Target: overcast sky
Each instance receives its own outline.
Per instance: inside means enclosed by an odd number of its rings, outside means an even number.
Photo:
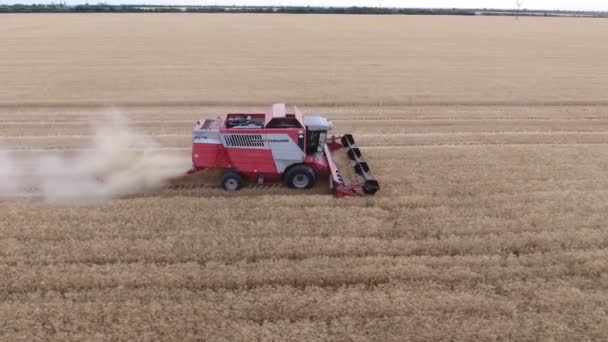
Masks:
[[[338,6],[374,6],[397,7],[436,7],[451,8],[455,7],[462,8],[499,8],[504,9],[517,8],[517,0],[88,0],[89,3],[105,2],[111,4],[153,4],[176,5],[285,5]],[[608,11],[608,0],[519,0],[523,3],[522,8],[533,9],[589,10]],[[39,3],[62,2],[61,0],[0,0],[0,4],[15,3]],[[87,0],[63,0],[70,4],[83,3]]]

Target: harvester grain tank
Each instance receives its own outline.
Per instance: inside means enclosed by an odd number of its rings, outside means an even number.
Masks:
[[[263,184],[269,182],[283,182],[289,187],[297,189],[311,188],[320,177],[328,177],[331,190],[339,197],[366,195],[374,195],[379,189],[379,183],[371,174],[369,165],[364,159],[360,148],[356,146],[354,138],[350,133],[339,136],[327,136],[334,126],[326,117],[305,115],[295,107],[293,113],[287,113],[285,104],[275,104],[265,113],[230,113],[215,119],[205,119],[198,121],[193,131],[192,166],[189,174],[211,168],[224,170],[222,185],[226,191],[235,191],[240,189],[248,182]],[[349,156],[351,166],[360,179],[356,180],[346,179],[335,162],[335,153],[345,153]]]

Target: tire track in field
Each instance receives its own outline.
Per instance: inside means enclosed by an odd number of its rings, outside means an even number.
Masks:
[[[445,117],[432,115],[415,117],[388,117],[384,118],[378,117],[361,116],[335,117],[328,114],[330,121],[343,123],[354,122],[437,122],[451,121],[455,122],[470,121],[490,122],[495,121],[516,122],[529,121],[558,122],[562,121],[567,122],[582,122],[591,121],[595,123],[598,121],[608,121],[608,116],[585,116],[580,118],[569,116],[552,116],[548,117],[538,116],[508,117],[474,116]],[[42,127],[57,126],[76,126],[84,128],[91,128],[91,119],[46,119],[43,123],[31,120],[31,118],[21,120],[6,120],[0,119],[0,124],[8,126],[38,126]],[[129,121],[135,126],[141,125],[164,124],[176,124],[193,125],[196,121],[198,117],[194,117],[190,119],[151,119],[141,120],[135,119]]]
[[[359,285],[376,286],[393,281],[432,281],[442,283],[478,283],[480,276],[473,272],[449,272],[453,269],[462,270],[462,266],[452,264],[432,263],[429,267],[423,263],[416,263],[416,258],[400,256],[379,256],[365,256],[315,257],[303,259],[262,259],[252,263],[215,264],[211,267],[202,267],[197,262],[168,264],[160,264],[141,262],[114,264],[110,267],[84,263],[35,266],[29,266],[30,272],[23,274],[22,265],[4,267],[5,283],[5,294],[34,292],[47,290],[47,286],[36,279],[53,280],[53,289],[58,291],[114,288],[121,285],[123,288],[156,286],[169,289],[187,288],[216,290],[221,289],[248,290],[271,286],[284,286],[297,288],[318,287],[337,287]],[[521,262],[514,265],[516,274],[497,273],[505,278],[517,276],[518,279],[529,279],[532,273],[533,278],[548,281],[559,277],[569,278],[589,271],[583,270],[575,272],[567,268],[557,268],[547,272],[547,266],[564,264],[562,258],[546,265],[526,264],[525,255]],[[464,267],[470,269],[493,268],[497,271],[505,268],[504,264],[486,266],[482,263]],[[595,250],[589,250],[590,254],[585,260],[590,260],[594,254],[603,255]],[[304,270],[309,271],[305,277],[299,276]],[[530,253],[532,260],[539,253]]]
[[[424,240],[398,239],[381,241],[377,239],[361,238],[361,242],[385,242],[382,246],[376,246],[372,249],[365,249],[369,246],[363,247],[359,250],[328,250],[311,253],[309,249],[304,253],[291,252],[286,250],[280,251],[274,254],[262,252],[258,255],[239,256],[232,258],[194,256],[188,257],[177,257],[172,255],[166,250],[157,250],[158,255],[148,256],[139,255],[140,251],[150,247],[146,246],[128,247],[134,252],[116,256],[103,256],[89,255],[85,257],[68,256],[55,260],[45,260],[41,258],[35,258],[39,261],[26,261],[19,259],[11,259],[0,262],[0,266],[12,267],[25,265],[35,267],[45,267],[66,265],[87,267],[121,265],[135,265],[150,264],[166,267],[187,264],[198,264],[203,267],[208,263],[217,263],[226,266],[232,266],[244,263],[251,264],[271,262],[304,262],[321,259],[337,260],[344,259],[360,260],[368,258],[390,258],[406,260],[413,265],[422,265],[427,266],[445,263],[446,258],[451,258],[453,266],[475,267],[480,265],[472,259],[477,258],[495,261],[494,267],[499,266],[501,260],[510,255],[515,256],[520,260],[533,259],[538,255],[538,251],[526,251],[523,246],[517,245],[491,253],[483,250],[453,254],[444,245],[445,253],[437,253],[433,254],[427,251],[433,248],[442,248],[425,246],[428,250],[421,253],[422,249],[408,248],[401,250],[396,250],[395,246],[402,242],[419,243],[423,244],[430,241]],[[581,255],[585,255],[590,259],[605,255],[606,245],[598,244],[580,245],[576,246],[572,245],[554,250],[547,250],[542,253],[547,258]],[[72,252],[77,255],[85,255],[85,245]],[[303,239],[302,243],[305,250],[310,247],[310,242]],[[456,241],[476,238],[473,236],[461,236],[461,239],[452,239]],[[513,234],[514,239],[526,235],[522,234]],[[522,267],[538,267],[538,265],[528,265],[522,264]],[[115,241],[123,246],[125,241]],[[74,241],[70,239],[55,242]],[[516,255],[511,252],[520,249]],[[330,237],[322,240],[332,241]],[[555,244],[564,243],[556,240]],[[107,244],[114,242],[108,239]],[[487,237],[488,241],[493,237]],[[482,241],[475,239],[478,243]],[[381,250],[383,248],[391,250]]]
[[[342,122],[364,121],[368,122],[397,120],[405,122],[412,121],[443,121],[447,120],[460,121],[472,120],[479,121],[503,121],[534,120],[551,121],[555,120],[572,121],[582,120],[587,121],[608,119],[607,108],[578,106],[546,107],[489,107],[479,106],[475,107],[423,106],[386,106],[312,107],[307,105],[301,108],[310,113],[321,113],[331,120]],[[76,112],[74,108],[42,108],[34,109],[25,107],[20,109],[7,110],[0,107],[0,123],[30,126],[42,125],[46,126],[65,125],[69,126],[76,125],[89,126],[95,123],[98,117],[109,111],[117,111],[122,112],[133,122],[137,124],[154,123],[172,123],[192,125],[199,119],[203,117],[215,117],[227,112],[264,110],[267,106],[256,107],[246,106],[238,108],[233,105],[220,107],[193,107],[189,108],[179,107],[132,107],[123,109],[115,107],[82,108]]]
[[[600,99],[593,100],[559,100],[555,101],[545,100],[541,101],[533,100],[522,101],[504,100],[472,101],[413,100],[403,101],[394,100],[378,102],[350,101],[331,101],[309,100],[304,104],[308,106],[333,108],[338,107],[410,107],[414,106],[427,107],[541,107],[601,107],[608,106],[608,100]],[[112,107],[123,108],[161,108],[172,107],[176,108],[191,107],[259,107],[265,108],[269,105],[268,101],[243,101],[239,100],[221,101],[173,101],[169,100],[161,101],[121,101],[112,101]],[[50,109],[65,108],[72,109],[76,108],[91,109],[104,108],[108,106],[108,102],[90,101],[43,101],[19,102],[1,101],[0,109],[6,110],[25,109]]]
[[[524,143],[489,143],[463,142],[463,143],[409,144],[376,144],[358,145],[363,149],[373,149],[377,150],[392,149],[432,148],[476,148],[502,146],[507,147],[532,146],[567,146],[574,147],[599,146],[608,145],[608,142],[586,143],[550,142]],[[10,152],[27,153],[62,152],[71,153],[92,151],[92,149],[73,147],[30,148],[18,148],[6,149],[4,150]],[[129,149],[129,151],[167,151],[190,152],[191,147],[163,147],[152,149]]]
[[[386,136],[399,137],[424,137],[447,136],[491,136],[514,135],[539,135],[543,136],[558,135],[608,135],[608,131],[596,131],[590,130],[586,131],[576,130],[569,131],[561,130],[548,130],[544,131],[538,130],[523,130],[519,131],[464,131],[442,132],[428,132],[378,133],[353,133],[360,137],[382,137]],[[53,135],[28,135],[0,136],[0,140],[12,140],[10,139],[29,140],[68,139],[87,139],[95,136],[92,134],[55,134]],[[175,133],[149,133],[145,136],[160,138],[166,137],[191,138],[191,134]]]
[[[608,131],[498,131],[496,132],[439,132],[417,133],[353,133],[360,147],[364,148],[373,146],[392,148],[399,146],[419,147],[438,146],[529,145],[596,145],[608,143]],[[87,151],[86,144],[91,141],[92,136],[81,134],[77,135],[61,135],[6,137],[0,137],[0,144],[4,145],[3,150],[10,151],[34,152],[53,151]],[[191,136],[179,134],[151,134],[150,136],[163,146],[151,148],[151,150],[190,150]],[[132,149],[136,151],[145,149]]]
[[[311,189],[302,190],[292,189],[281,183],[270,183],[261,185],[252,183],[246,184],[242,189],[237,192],[228,192],[223,189],[219,180],[202,183],[188,183],[167,185],[154,190],[142,191],[118,197],[125,199],[132,198],[155,197],[166,197],[183,196],[202,197],[219,196],[224,197],[248,195],[266,195],[270,194],[277,195],[322,195],[331,194],[328,182],[321,180]],[[8,196],[4,196],[0,195],[0,199],[20,198],[39,199],[44,199],[43,189],[35,185],[26,185],[20,187],[16,194]]]

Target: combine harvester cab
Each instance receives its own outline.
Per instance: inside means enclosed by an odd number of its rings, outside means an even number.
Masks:
[[[199,120],[193,130],[192,169],[187,173],[191,174],[206,169],[220,169],[225,170],[221,186],[228,191],[237,191],[248,182],[260,185],[270,182],[283,182],[289,187],[299,189],[312,188],[319,177],[328,177],[331,189],[338,197],[372,195],[378,191],[380,185],[371,175],[369,166],[365,161],[351,134],[338,137],[334,136],[328,137],[333,125],[329,120],[320,116],[305,116],[296,107],[293,113],[287,113],[285,104],[275,104],[266,113],[230,113],[216,119]],[[356,182],[344,176],[351,172],[341,172],[335,158],[335,154],[343,152],[347,155],[355,172],[361,179]]]

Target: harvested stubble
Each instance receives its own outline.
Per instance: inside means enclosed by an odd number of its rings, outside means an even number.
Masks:
[[[90,62],[76,69],[77,79],[100,79],[87,90],[70,81],[71,74],[55,72],[57,64],[77,55],[59,52],[57,45],[30,45],[9,39],[12,49],[0,50],[1,69],[12,88],[0,102],[32,100],[39,107],[0,107],[0,143],[18,155],[34,157],[51,149],[82,149],[93,138],[89,122],[106,109],[75,106],[75,96],[86,102],[104,102],[120,93],[119,102],[176,101],[177,93],[192,101],[215,80],[212,66],[196,69],[200,55],[235,52],[233,61],[218,60],[244,72],[274,68],[238,51],[244,46],[221,44],[219,24],[232,36],[249,27],[236,19],[240,18],[280,41],[280,27],[315,38],[316,49],[339,48],[357,61],[353,67],[336,68],[337,59],[326,68],[349,72],[334,85],[324,82],[323,70],[310,75],[320,59],[298,59],[299,66],[265,90],[253,77],[217,83],[209,98],[229,101],[231,88],[253,106],[144,106],[125,109],[134,126],[177,153],[188,153],[192,124],[201,116],[213,117],[227,111],[261,110],[258,101],[274,100],[275,93],[297,101],[306,112],[323,113],[333,119],[337,130],[353,133],[383,187],[376,197],[341,200],[315,193],[300,196],[256,190],[240,198],[215,191],[194,193],[186,191],[88,204],[51,205],[29,200],[0,200],[0,339],[199,340],[288,340],[465,341],[606,340],[608,336],[608,133],[608,107],[598,106],[599,90],[607,88],[602,68],[581,73],[571,66],[598,61],[606,48],[596,42],[605,25],[599,21],[520,19],[391,17],[386,22],[374,17],[344,17],[156,16],[7,16],[4,34],[23,28],[25,43],[54,37],[67,43],[73,35],[85,44],[78,60]],[[372,65],[359,74],[350,71],[379,57],[364,55],[408,30],[392,30],[385,40],[360,40],[353,33],[365,31],[359,22],[385,23],[367,28],[386,33],[397,25],[421,25],[428,28],[422,38],[386,56],[386,93],[357,87],[346,89],[345,84],[374,84]],[[517,106],[374,106],[370,99],[390,100],[409,87],[402,80],[440,90],[434,98],[412,96],[413,100],[447,102],[474,97],[472,90],[483,89],[484,99],[503,100]],[[168,59],[166,46],[149,44],[151,34],[137,28],[123,31],[119,38],[82,41],[82,33],[69,33],[68,25],[79,25],[104,37],[93,23],[138,23],[165,32],[167,20],[174,24],[180,39],[167,41],[181,52]],[[490,70],[497,53],[522,40],[539,48],[517,58],[525,69],[502,65]],[[523,73],[540,64],[530,57],[544,46],[557,56],[509,92],[496,91],[509,86],[513,70]],[[524,106],[517,98],[557,102],[570,83],[580,90],[571,97],[594,106]],[[452,93],[454,83],[429,76],[426,60],[403,62],[404,50],[419,56],[436,55],[428,61],[467,86]],[[453,49],[459,52],[447,61],[459,62],[480,36],[493,48],[473,51],[474,60],[458,73],[439,57]],[[320,92],[345,103],[357,91],[361,106],[312,107]],[[162,71],[156,58],[177,61],[163,86],[154,81]],[[35,92],[42,84],[19,76],[36,70],[53,85],[47,93]],[[460,37],[460,45],[437,39],[437,22],[456,29],[440,33]],[[128,53],[133,59],[111,60],[112,50],[139,41]],[[550,75],[574,75],[566,84],[542,88]],[[199,27],[208,45],[192,47],[195,35]],[[290,89],[285,81],[310,77],[309,82]],[[55,22],[65,20],[51,31],[31,20]],[[339,37],[322,29],[339,20]],[[471,29],[490,22],[499,25],[492,30]],[[39,105],[52,98],[68,107]],[[579,49],[568,49],[562,41],[578,43]],[[535,29],[510,36],[521,26]],[[88,42],[108,51],[100,55]],[[115,85],[117,71],[125,78]],[[409,70],[423,78],[411,80]],[[546,38],[555,29],[560,37]],[[261,42],[253,38],[244,47]],[[392,68],[400,57],[401,69]],[[177,87],[165,94],[163,87]],[[297,31],[306,25],[313,31]]]
[[[30,201],[1,201],[2,214],[0,331],[7,340],[18,336],[68,338],[96,334],[127,339],[153,338],[254,339],[299,340],[303,339],[408,340],[450,339],[465,340],[603,339],[606,335],[608,233],[604,227],[607,220],[608,154],[603,144],[544,143],[545,135],[527,131],[529,142],[520,142],[507,135],[505,144],[445,145],[426,144],[421,146],[383,145],[381,138],[369,137],[362,149],[384,187],[375,198],[338,200],[326,195],[276,195],[262,191],[245,196],[223,196],[221,192],[173,194],[124,199],[98,204],[59,207]],[[497,130],[504,119],[473,119],[485,112],[482,107],[462,113],[446,108],[405,108],[401,119],[426,110],[430,116],[454,116],[450,124],[455,131],[476,131],[470,120],[496,124]],[[176,118],[176,123],[164,125],[170,129],[184,129],[183,141],[177,147],[188,149],[187,116],[182,110],[148,109],[147,117],[152,121],[166,114]],[[602,130],[596,119],[572,116],[574,130]],[[379,133],[399,121],[379,120],[385,124],[370,125],[369,134]],[[341,109],[336,118],[356,117],[358,109]],[[551,120],[551,110],[539,109],[534,120]],[[503,115],[516,110],[515,118],[527,109],[502,108]],[[353,124],[336,120],[336,126],[347,131]],[[431,130],[432,122],[421,121],[422,130]],[[217,110],[202,107],[200,113]],[[332,112],[327,108],[314,108],[322,112]]]

